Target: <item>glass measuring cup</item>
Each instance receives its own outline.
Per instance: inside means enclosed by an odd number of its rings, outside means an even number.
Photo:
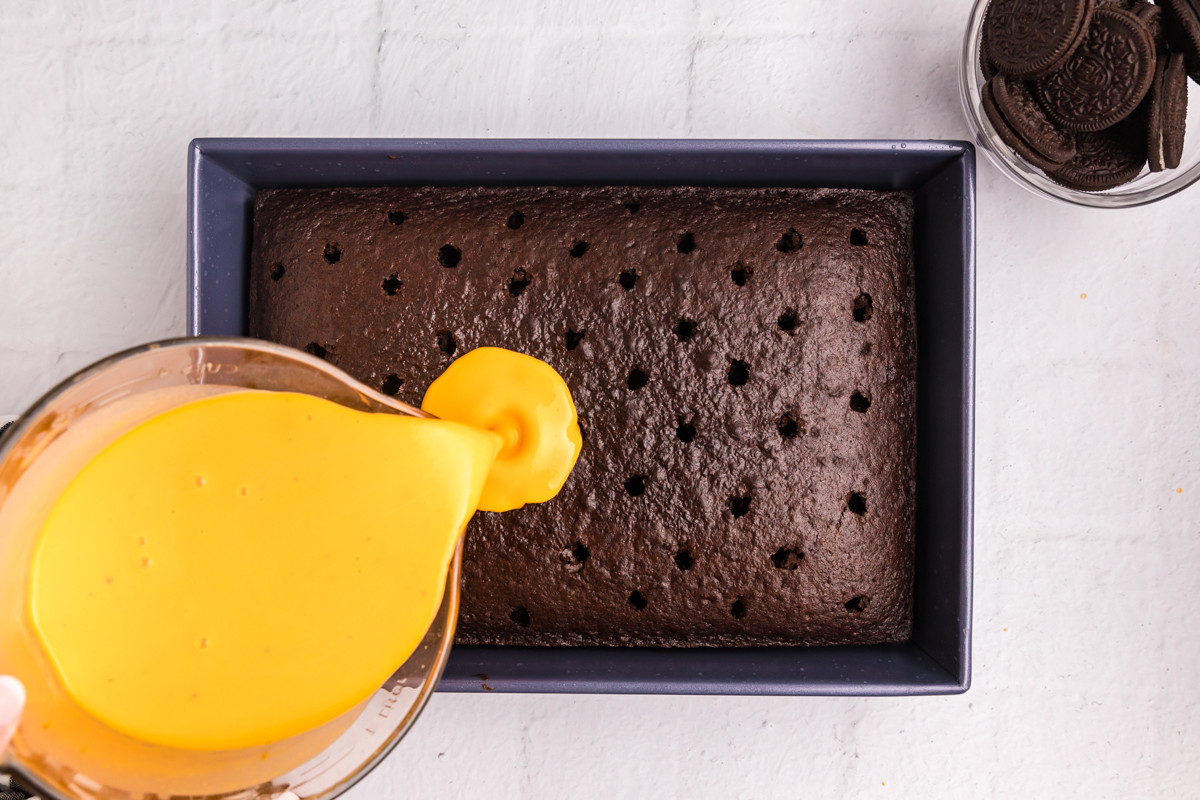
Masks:
[[[24,682],[29,696],[24,717],[3,765],[47,796],[64,800],[124,800],[185,795],[236,800],[331,798],[353,785],[389,752],[417,718],[442,673],[452,644],[457,613],[461,542],[452,562],[441,607],[416,652],[365,702],[316,729],[261,747],[209,752],[188,751],[147,744],[111,729],[75,706],[60,684],[27,619],[28,567],[45,518],[63,489],[85,463],[122,434],[156,414],[202,396],[241,389],[303,392],[361,411],[430,416],[365,386],[322,360],[293,349],[261,341],[231,337],[203,337],[172,340],[146,345],[112,356],[72,376],[41,398],[0,440],[0,674],[13,674]]]

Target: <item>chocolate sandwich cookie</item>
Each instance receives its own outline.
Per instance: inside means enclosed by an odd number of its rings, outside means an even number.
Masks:
[[[985,82],[991,80],[1000,71],[990,56],[987,49],[986,35],[979,36],[978,55],[978,66]],[[984,15],[983,30],[986,31],[987,21],[987,9],[985,9]]]
[[[1135,179],[1147,162],[1147,152],[1144,121],[1137,114],[1106,130],[1080,133],[1076,138],[1077,153],[1073,158],[1053,171],[1047,171],[1050,179],[1066,187],[1083,191],[1096,192],[1114,188]]]
[[[1075,155],[1076,148],[1073,134],[1059,129],[1049,120],[1030,92],[1024,81],[1011,76],[1001,75],[991,81],[994,100],[1005,119],[1022,140],[1044,157],[1054,163],[1063,163]]]
[[[1148,164],[1151,172],[1160,172],[1165,169],[1162,154],[1162,119],[1163,79],[1168,56],[1160,54],[1157,58],[1154,77],[1145,102],[1144,111],[1146,126]]]
[[[1083,42],[1060,70],[1037,81],[1035,87],[1037,98],[1051,120],[1069,131],[1090,132],[1107,128],[1128,117],[1143,100],[1154,78],[1155,48],[1147,30],[1133,14],[1116,8],[1106,7],[1095,12]]]
[[[983,24],[984,38],[989,55],[1001,72],[1022,78],[1031,79],[1051,74],[1067,62],[1083,39],[1095,6],[1095,0],[992,0]]]
[[[1158,52],[1164,52],[1167,48],[1166,32],[1161,8],[1147,0],[1097,0],[1097,8],[1111,7],[1131,12],[1141,21],[1151,35]]]
[[[1053,171],[1062,166],[1062,162],[1052,161],[1041,154],[1022,138],[1000,111],[995,99],[994,86],[1007,77],[999,74],[985,85],[982,93],[983,107],[986,114],[1002,141],[1006,144],[1020,157],[1032,165],[1045,171]]]
[[[1185,63],[1187,75],[1200,84],[1200,12],[1191,0],[1159,0],[1163,13],[1167,31],[1167,36],[1172,48],[1183,52],[1186,57]]]
[[[1140,2],[1131,10],[1147,30],[1155,47],[1157,53],[1165,53],[1168,49],[1163,11],[1159,6],[1149,2]]]
[[[981,42],[979,50],[979,67],[985,81],[989,81],[998,74],[1000,74],[999,70],[988,54],[986,44]]]
[[[1182,54],[1173,53],[1159,56],[1156,66],[1155,77],[1146,106],[1148,157],[1151,172],[1177,168],[1181,162],[1187,110],[1187,77]]]
[[[1163,158],[1165,167],[1172,169],[1178,168],[1182,160],[1188,108],[1188,90],[1186,68],[1186,56],[1178,53],[1171,53],[1164,72],[1162,126]]]

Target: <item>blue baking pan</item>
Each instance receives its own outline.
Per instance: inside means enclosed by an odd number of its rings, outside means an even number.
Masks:
[[[912,640],[902,645],[804,647],[670,649],[586,647],[455,647],[438,689],[444,691],[812,695],[923,695],[964,693],[970,684],[975,330],[975,152],[968,142],[942,141],[411,140],[407,139],[196,139],[190,145],[188,164],[188,332],[193,335],[245,335],[254,199],[259,189],[325,187],[532,185],[657,185],[823,187],[914,190],[915,196],[915,252],[918,364],[915,614]]]

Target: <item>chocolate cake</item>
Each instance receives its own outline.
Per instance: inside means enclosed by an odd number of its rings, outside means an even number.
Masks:
[[[731,646],[897,642],[909,638],[912,618],[915,446],[915,347],[911,195],[903,192],[740,188],[514,187],[279,190],[261,192],[256,201],[250,296],[251,334],[315,353],[368,384],[411,404],[456,356],[482,345],[501,346],[542,358],[562,374],[573,393],[586,443],[576,467],[558,498],[504,514],[478,513],[467,530],[457,642],[477,644],[558,645]]]

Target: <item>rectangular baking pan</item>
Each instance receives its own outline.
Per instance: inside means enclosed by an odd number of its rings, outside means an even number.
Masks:
[[[900,645],[806,647],[673,649],[584,647],[455,647],[438,689],[444,691],[690,694],[860,695],[923,695],[964,693],[970,684],[975,332],[975,154],[971,143],[951,141],[782,141],[284,139],[197,139],[190,144],[188,166],[188,331],[190,335],[246,335],[253,202],[259,189],[359,186],[607,185],[835,187],[915,191],[914,235],[918,348],[918,433],[914,631],[911,641]]]

